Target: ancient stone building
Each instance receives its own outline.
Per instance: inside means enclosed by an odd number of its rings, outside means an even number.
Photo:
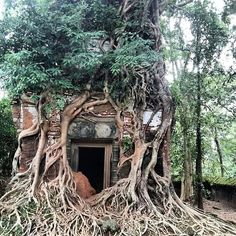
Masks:
[[[119,160],[119,155],[118,130],[116,126],[115,119],[116,112],[110,103],[92,107],[87,113],[82,113],[71,122],[68,133],[67,146],[68,157],[72,170],[76,172],[81,171],[88,179],[97,192],[114,184],[119,178],[124,176],[127,171],[124,168],[123,173],[118,171],[117,167]],[[19,101],[16,101],[12,104],[13,118],[19,132],[32,126],[37,116],[36,104],[32,103],[27,99],[23,99]],[[37,150],[38,139],[35,135],[26,139],[23,138],[21,142],[22,152],[21,158],[18,164],[19,166],[19,171],[23,171],[27,169]],[[60,112],[55,111],[50,119],[50,126],[48,134],[48,138],[53,142],[60,137]],[[156,128],[160,120],[159,116],[153,118],[153,120],[150,124],[151,129],[155,127]],[[144,125],[151,115],[151,111],[146,111],[144,117]],[[126,128],[130,126],[130,120],[128,115],[124,118]],[[124,136],[126,131],[124,130]]]

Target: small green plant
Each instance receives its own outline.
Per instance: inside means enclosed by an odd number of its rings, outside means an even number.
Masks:
[[[131,150],[132,146],[132,141],[130,137],[129,136],[125,136],[123,139],[122,143],[124,151],[126,152],[130,150]]]

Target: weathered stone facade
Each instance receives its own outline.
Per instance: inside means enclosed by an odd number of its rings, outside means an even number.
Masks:
[[[37,116],[37,111],[35,105],[31,103],[20,101],[14,101],[12,105],[13,120],[17,128],[18,133],[19,132],[32,126],[33,123]]]
[[[119,147],[117,142],[118,138],[118,131],[115,124],[115,116],[116,112],[110,104],[95,106],[91,108],[89,112],[83,113],[73,120],[69,127],[67,144],[68,158],[70,165],[75,172],[78,164],[78,151],[81,144],[91,148],[96,147],[104,148],[104,187],[108,187],[114,184],[117,180],[117,166],[119,159]],[[37,117],[36,105],[32,104],[27,101],[20,101],[12,103],[13,119],[19,132],[32,126]],[[24,151],[22,153],[19,168],[23,170],[27,169],[29,163],[32,159],[37,149],[38,141],[37,137],[33,137],[26,140],[23,139],[21,144]],[[61,117],[60,113],[54,111],[50,119],[50,125],[48,134],[48,138],[51,144],[60,137],[60,127]]]
[[[102,157],[97,157],[103,159],[103,187],[106,188],[116,183],[119,178],[127,177],[130,168],[129,163],[125,164],[118,174],[119,150],[119,145],[118,141],[119,131],[116,126],[115,119],[116,112],[110,103],[106,103],[106,104],[95,106],[86,111],[81,112],[71,123],[69,127],[67,141],[67,154],[72,170],[76,172],[81,171],[79,168],[80,150],[86,147],[91,155],[91,149],[95,150],[92,154],[96,156],[96,149],[104,153]],[[19,132],[32,126],[37,117],[36,105],[26,99],[13,103],[12,107],[13,113],[13,119]],[[23,151],[21,156],[19,168],[25,170],[34,156],[37,149],[38,141],[38,137],[34,136],[30,138],[23,139],[21,144]],[[52,110],[50,116],[50,121],[48,135],[49,144],[53,144],[60,136],[61,113],[55,110]],[[161,114],[157,113],[149,124],[149,136],[152,136],[152,130],[157,128],[161,120]],[[124,114],[124,136],[128,135],[127,130],[132,128],[132,120],[128,112]],[[152,112],[146,111],[143,118],[143,125],[147,124]],[[75,96],[66,94],[66,97],[69,102],[73,100]],[[52,176],[55,170],[51,169],[50,172]],[[84,158],[89,159],[84,153]]]
[[[117,138],[117,131],[114,118],[96,117],[87,117],[87,119],[77,118],[71,123],[68,134],[68,141],[67,145],[68,155],[71,165],[72,169],[76,171],[74,159],[74,155],[78,158],[78,149],[75,154],[74,151],[79,144],[87,144],[88,147],[95,147],[99,145],[100,147],[104,147],[105,149],[110,148],[111,152],[107,154],[105,152],[105,157],[109,163],[105,164],[106,171],[110,171],[109,175],[110,177],[109,181],[109,185],[113,185],[117,180],[117,166],[119,158],[119,152],[118,143],[116,142]],[[74,145],[74,150],[72,149]]]

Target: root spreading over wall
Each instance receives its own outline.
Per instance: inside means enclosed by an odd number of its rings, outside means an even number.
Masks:
[[[21,157],[21,139],[36,135],[38,139],[37,150],[28,168],[14,176],[7,192],[0,200],[0,235],[38,235],[43,236],[62,235],[81,236],[118,235],[122,236],[157,235],[234,235],[236,231],[235,227],[219,220],[206,215],[182,203],[176,195],[171,182],[170,170],[169,147],[173,109],[172,99],[167,85],[164,78],[164,63],[161,57],[158,61],[148,68],[139,66],[133,68],[132,75],[124,68],[124,76],[132,81],[130,91],[127,92],[126,105],[113,100],[109,90],[109,71],[105,72],[103,96],[97,97],[91,86],[87,86],[78,97],[65,107],[61,115],[61,137],[52,144],[48,139],[49,120],[44,116],[44,108],[49,99],[47,94],[41,96],[38,103],[38,119],[34,125],[19,135],[19,145],[15,157],[15,161]],[[68,162],[66,146],[68,129],[71,122],[82,113],[90,112],[90,108],[96,106],[109,103],[116,109],[116,125],[119,131],[120,155],[119,169],[130,162],[130,171],[127,177],[119,180],[115,185],[85,200],[78,195],[72,171]],[[159,16],[162,10],[162,1],[153,0],[149,1],[138,1],[123,0],[119,11],[122,18],[125,22],[129,19],[133,9],[143,7],[143,14],[140,29],[155,42],[153,50],[160,51],[161,45],[159,23]],[[131,120],[132,128],[125,128],[132,142],[132,146],[127,154],[122,146],[124,130],[124,113],[128,113]],[[149,131],[149,126],[157,112],[161,112],[161,122],[154,131]],[[163,175],[158,175],[155,170],[158,154],[163,159]],[[151,110],[152,114],[146,125],[143,125],[144,110]],[[111,49],[119,46],[119,38],[109,40]],[[148,159],[146,153],[150,154]]]
[[[11,181],[10,190],[0,199],[0,235],[7,235],[95,235],[106,235],[109,231],[111,235],[211,235],[234,234],[235,228],[217,219],[213,218],[184,205],[176,195],[171,184],[168,166],[167,146],[161,145],[166,164],[163,176],[158,175],[154,169],[157,161],[157,156],[161,143],[169,144],[167,139],[171,121],[171,111],[170,106],[162,116],[162,122],[152,140],[147,142],[141,139],[143,130],[140,119],[137,117],[138,111],[132,113],[132,118],[135,125],[131,135],[134,144],[133,153],[126,157],[121,149],[120,167],[127,161],[131,162],[131,169],[128,177],[120,180],[113,186],[86,200],[82,199],[77,193],[73,175],[68,163],[66,149],[66,142],[68,127],[71,121],[81,112],[86,110],[90,107],[109,102],[113,105],[117,112],[117,125],[121,130],[124,125],[120,109],[110,97],[108,91],[104,88],[104,97],[96,100],[91,101],[92,92],[86,91],[65,108],[62,115],[61,130],[61,138],[51,145],[47,145],[47,137],[48,121],[43,117],[41,112],[46,101],[43,96],[40,100],[38,106],[39,115],[37,123],[21,134],[19,140],[24,137],[38,133],[39,137],[38,149],[29,167],[25,172],[16,174]],[[152,150],[151,158],[147,164],[142,165],[148,148]],[[50,167],[57,166],[54,178],[49,179]],[[46,157],[43,171],[39,171],[42,159]],[[16,155],[20,155],[19,149]],[[122,131],[119,136],[122,137]]]

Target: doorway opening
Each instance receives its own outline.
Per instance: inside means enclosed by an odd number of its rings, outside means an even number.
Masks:
[[[103,147],[79,147],[79,152],[78,154],[79,158],[77,171],[81,171],[89,180],[90,183],[97,193],[101,192],[103,190],[104,182],[104,160],[105,148]]]
[[[80,142],[75,140],[72,144],[71,147],[70,165],[71,165],[73,171],[77,172],[80,171],[88,178],[90,183],[97,193],[101,192],[104,188],[110,187],[110,171],[111,173],[110,165],[112,153],[112,143],[90,143]]]

